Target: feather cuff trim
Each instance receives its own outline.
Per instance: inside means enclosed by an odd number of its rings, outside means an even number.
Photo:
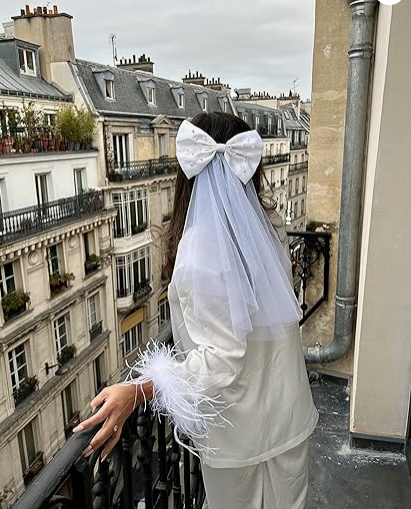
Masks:
[[[168,416],[174,426],[174,433],[177,443],[189,449],[195,454],[193,450],[181,441],[178,436],[179,432],[193,442],[198,451],[214,452],[214,450],[199,443],[208,438],[210,426],[222,426],[226,423],[232,424],[221,416],[224,405],[219,396],[212,398],[205,394],[206,390],[193,374],[184,372],[180,362],[176,360],[177,353],[174,347],[157,344],[152,341],[131,368],[125,383],[142,383],[150,381],[154,384],[153,398],[150,402],[153,412],[161,416]]]

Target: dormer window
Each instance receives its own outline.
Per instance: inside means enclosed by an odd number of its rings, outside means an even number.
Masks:
[[[155,89],[154,87],[150,87],[147,89],[148,97],[148,103],[151,104],[155,104]]]
[[[25,75],[32,76],[36,76],[35,52],[31,50],[20,48],[18,47],[20,72]]]
[[[246,122],[248,121],[248,117],[247,113],[242,113],[242,119],[245,123]]]
[[[185,107],[185,98],[184,93],[179,93],[178,96],[178,107],[184,109]]]
[[[259,115],[255,115],[255,129],[258,130],[259,128],[260,123],[260,119]]]
[[[268,126],[267,124],[268,130],[268,134],[271,134],[272,130],[272,117],[268,117]]]
[[[207,112],[208,102],[208,98],[205,96],[203,96],[202,101],[202,108],[204,112]]]
[[[228,107],[228,101],[224,101],[223,104],[223,112],[226,113],[227,113]]]
[[[114,99],[114,81],[109,79],[105,79],[104,81],[105,87],[105,97],[110,99]]]

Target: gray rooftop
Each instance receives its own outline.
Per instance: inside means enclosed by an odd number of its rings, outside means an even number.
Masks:
[[[192,117],[203,111],[196,94],[207,93],[208,111],[222,111],[221,100],[228,97],[228,92],[212,90],[204,87],[178,82],[158,77],[146,72],[121,69],[78,59],[76,64],[70,64],[84,85],[95,108],[100,114],[110,115],[146,115],[154,118],[161,114],[171,118],[183,118]],[[115,100],[105,99],[96,75],[107,72],[113,76]],[[154,82],[155,86],[156,105],[149,105],[143,91],[142,84],[150,81]],[[185,109],[179,108],[176,102],[172,90],[183,89],[185,97]],[[229,100],[227,107],[227,113],[233,113]]]

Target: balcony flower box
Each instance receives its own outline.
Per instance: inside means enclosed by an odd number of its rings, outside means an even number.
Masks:
[[[134,225],[132,228],[133,234],[138,234],[144,232],[147,228],[147,224],[148,223],[144,222],[137,225]]]
[[[42,452],[38,452],[35,459],[31,464],[29,468],[23,473],[23,477],[25,485],[29,484],[39,471],[43,468],[44,464],[43,454]]]
[[[74,345],[67,345],[66,347],[62,349],[61,353],[58,356],[58,361],[60,365],[64,365],[65,364],[74,357],[77,351],[76,346]]]
[[[3,312],[5,322],[17,316],[27,310],[27,306],[30,302],[30,294],[21,290],[17,290],[2,297],[1,301]]]
[[[32,393],[37,390],[38,386],[38,381],[36,376],[31,377],[25,377],[21,383],[19,388],[15,390],[13,394],[15,402],[16,407],[26,399]]]
[[[98,255],[94,254],[92,254],[86,259],[85,266],[85,271],[86,275],[90,274],[100,269],[101,265],[101,259]]]
[[[65,428],[65,435],[67,440],[73,433],[73,429],[79,424],[80,424],[80,416],[79,412],[74,412],[73,416]]]
[[[51,293],[52,297],[53,296],[59,293],[63,290],[69,287],[70,282],[75,279],[74,273],[65,273],[61,274],[57,272],[50,277],[49,281]]]
[[[141,282],[135,286],[133,296],[133,300],[136,304],[136,302],[150,294],[152,290],[151,286],[149,284],[149,280],[146,279]]]

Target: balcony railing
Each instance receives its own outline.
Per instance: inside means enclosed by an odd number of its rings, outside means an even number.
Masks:
[[[103,327],[102,326],[102,321],[99,322],[93,325],[89,332],[90,332],[90,340],[92,341],[97,338],[100,334],[102,334]]]
[[[308,161],[304,161],[306,162],[295,163],[297,164],[291,164],[289,167],[289,174],[291,174],[308,170]]]
[[[178,164],[177,158],[161,157],[162,158],[142,161],[133,161],[121,163],[122,164],[115,163],[113,168],[108,171],[108,179],[112,182],[134,181],[174,174],[177,172]]]
[[[291,143],[291,150],[298,150],[307,149],[307,143]]]
[[[12,242],[47,231],[61,225],[63,225],[100,212],[104,209],[103,191],[93,191],[76,196],[62,199],[35,206],[19,209],[12,211],[0,213],[0,246]]]
[[[328,300],[329,284],[330,250],[330,246],[331,234],[327,232],[322,233],[316,232],[294,232],[288,232],[295,292],[299,300],[303,314],[303,317],[300,322],[301,325],[317,310],[324,301]],[[308,297],[309,283],[316,278],[315,284],[317,288],[321,288],[320,294],[313,303]]]
[[[14,509],[49,509],[57,507],[61,509],[106,509],[133,509],[141,506],[147,509],[167,509],[171,507],[183,509],[202,509],[205,498],[204,488],[199,459],[175,442],[172,424],[165,418],[159,419],[151,413],[150,406],[140,405],[131,415],[123,428],[122,437],[106,462],[101,462],[99,458],[101,450],[84,459],[82,452],[99,430],[99,426],[70,437],[64,446],[36,476],[36,481],[30,484],[18,502],[14,505]],[[328,298],[328,279],[330,233],[290,232],[290,248],[292,255],[295,288],[300,300],[304,315],[302,323]],[[321,268],[318,272],[323,290],[321,298],[308,309],[305,296],[308,284],[315,277],[314,270],[316,264]],[[172,344],[171,324],[167,323],[156,338],[157,343]]]
[[[106,462],[100,462],[98,451],[88,458],[82,457],[82,452],[98,431],[99,427],[71,436],[63,448],[54,456],[53,460],[38,473],[36,481],[30,484],[19,501],[14,505],[14,509],[45,509],[58,507],[62,509],[95,509],[99,508],[132,509],[139,507],[138,503],[143,501],[145,509],[167,509],[171,500],[174,508],[201,509],[205,499],[205,495],[199,459],[175,443],[172,425],[165,418],[157,419],[151,412],[150,408],[141,405],[132,414],[123,428],[122,437]],[[172,341],[171,326],[167,325],[156,340],[161,343],[168,343]]]
[[[278,164],[282,163],[286,163],[290,161],[290,155],[289,153],[287,154],[279,154],[267,156],[264,156],[262,159],[263,164],[266,165]]]

